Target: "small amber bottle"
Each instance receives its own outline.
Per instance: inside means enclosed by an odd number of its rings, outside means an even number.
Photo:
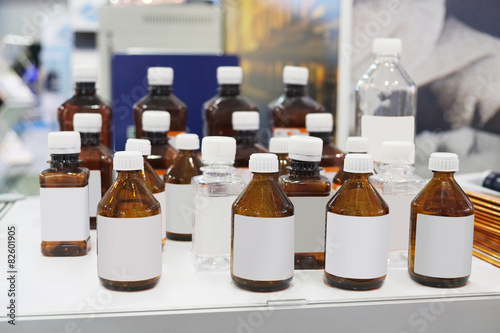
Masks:
[[[96,93],[97,67],[89,65],[75,65],[73,68],[73,78],[75,82],[75,92],[74,96],[62,104],[58,110],[57,115],[60,131],[74,131],[73,118],[75,113],[99,113],[102,117],[102,124],[101,133],[102,143],[110,149],[113,149],[112,116],[112,112],[111,107],[102,101]]]
[[[89,204],[90,228],[95,230],[96,224],[97,206],[102,197],[111,186],[113,174],[112,169],[113,164],[112,151],[101,143],[100,135],[102,123],[102,115],[94,113],[78,113],[74,115],[73,123],[74,125],[74,130],[80,133],[81,139],[80,166],[88,168],[90,172],[89,181]]]
[[[368,139],[364,137],[354,136],[347,138],[346,143],[346,151],[349,153],[367,154],[368,150]],[[333,192],[339,189],[343,184],[349,176],[349,174],[343,170],[343,165],[333,178],[332,186]]]
[[[143,138],[142,119],[143,112],[150,110],[158,110],[167,111],[171,116],[170,130],[168,133],[169,137],[175,137],[180,133],[185,131],[188,111],[186,105],[176,96],[172,92],[172,88],[174,76],[174,70],[170,67],[150,67],[147,71],[147,76],[149,87],[149,93],[140,100],[134,106],[134,115],[136,134],[137,138]]]
[[[353,290],[367,290],[379,288],[383,284],[387,271],[389,223],[389,208],[380,195],[370,183],[369,178],[373,171],[373,158],[367,154],[347,154],[344,163],[344,170],[349,173],[349,177],[344,184],[335,194],[327,204],[325,259],[325,278],[327,283],[338,288]]]
[[[408,263],[409,272],[412,279],[421,284],[429,286],[446,288],[463,286],[468,282],[471,271],[474,224],[474,208],[469,199],[455,180],[453,175],[458,169],[459,164],[458,155],[451,153],[432,153],[429,160],[429,169],[433,171],[433,177],[411,203],[410,232]]]
[[[99,280],[103,286],[111,290],[132,291],[151,288],[157,284],[162,273],[161,212],[160,204],[145,184],[141,172],[143,165],[143,158],[138,151],[126,151],[124,152],[116,152],[114,158],[114,168],[118,174],[116,181],[100,201],[98,209],[97,226],[97,259]]]
[[[201,168],[203,164],[197,154],[199,147],[199,137],[195,134],[181,133],[176,138],[176,146],[179,151],[179,153],[170,167],[164,175],[166,198],[166,209],[169,213],[167,215],[166,225],[167,237],[172,240],[191,241],[192,237],[192,228],[194,216],[193,195],[191,184],[192,178],[202,174]]]
[[[280,184],[285,193],[290,199],[294,206],[295,222],[295,269],[324,269],[325,212],[325,208],[330,196],[331,184],[325,176],[320,175],[319,161],[320,163],[323,143],[321,139],[302,135],[291,137],[289,142],[290,174],[280,177]]]
[[[269,146],[269,151],[277,155],[279,164],[279,171],[276,175],[276,179],[278,180],[280,176],[289,174],[289,169],[290,162],[288,154],[289,150],[289,137],[274,137],[270,139]]]
[[[250,171],[254,174],[253,178],[245,189],[238,197],[232,207],[231,262],[231,276],[233,281],[238,287],[253,291],[273,291],[285,289],[289,286],[293,277],[294,265],[294,206],[281,189],[274,176],[278,171],[278,161],[275,154],[258,153],[250,155]]]
[[[151,155],[147,156],[147,160],[151,165],[159,176],[162,177],[170,166],[177,155],[177,150],[171,146],[169,142],[168,133],[170,126],[170,113],[163,111],[158,111],[155,110],[151,111],[145,111],[143,114],[142,122],[144,134],[143,138],[148,139],[151,143]]]
[[[79,133],[70,131],[64,132],[52,132],[48,134],[48,145],[51,156],[50,168],[44,170],[39,174],[40,192],[41,222],[41,235],[42,239],[41,248],[42,254],[46,256],[79,256],[87,254],[90,242],[89,219],[89,195],[88,188],[89,170],[79,166],[80,138]]]
[[[165,185],[163,181],[154,170],[147,160],[147,158],[151,152],[151,143],[145,139],[127,139],[125,151],[136,151],[140,152],[144,160],[144,166],[141,175],[144,182],[149,189],[150,189],[154,196],[160,204],[162,212],[162,245],[166,242],[166,217],[169,212],[166,208],[166,202]]]

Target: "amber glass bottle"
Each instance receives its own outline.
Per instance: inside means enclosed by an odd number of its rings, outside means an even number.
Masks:
[[[113,164],[112,151],[107,147],[101,144],[101,140],[100,135],[102,123],[102,118],[101,114],[83,113],[74,114],[74,130],[80,133],[81,139],[80,166],[88,168],[90,172],[89,181],[89,204],[90,228],[95,230],[96,224],[97,206],[102,197],[112,184],[112,168]]]
[[[160,177],[162,177],[170,166],[177,155],[177,150],[170,145],[169,142],[168,133],[170,125],[170,115],[168,112],[160,111],[144,111],[142,121],[144,133],[143,139],[148,139],[151,143],[151,154],[147,158],[148,161]]]
[[[330,197],[331,184],[325,176],[320,175],[319,163],[321,159],[322,143],[321,139],[301,135],[291,137],[289,144],[290,174],[280,178],[280,184],[285,193],[290,199],[294,206],[295,222],[295,269],[320,269],[324,268],[325,210],[326,205]]]
[[[325,278],[328,284],[339,288],[353,290],[367,290],[379,288],[385,279],[387,272],[388,242],[389,226],[389,207],[368,180],[373,170],[373,158],[367,154],[347,154],[344,163],[344,170],[349,173],[349,177],[344,184],[335,194],[328,203],[327,207],[325,257]]]
[[[250,155],[250,171],[254,174],[253,178],[246,188],[237,198],[232,207],[231,262],[231,276],[233,281],[238,287],[253,291],[273,291],[285,289],[289,286],[293,277],[294,265],[294,206],[281,189],[274,176],[278,171],[278,161],[275,154],[257,154]]]
[[[458,171],[458,155],[450,153],[432,153],[429,160],[429,169],[433,171],[433,177],[411,203],[410,234],[408,262],[408,267],[411,278],[415,281],[427,286],[448,288],[466,285],[471,272],[474,223],[474,207],[468,198],[453,177],[454,172]]]
[[[102,117],[102,124],[101,133],[102,143],[109,148],[113,150],[112,115],[111,107],[103,102],[96,94],[96,89],[95,84],[97,77],[97,70],[95,66],[81,65],[73,67],[73,78],[75,81],[75,92],[74,96],[65,102],[59,107],[57,115],[60,131],[73,131],[73,118],[75,113],[99,113]]]
[[[48,145],[51,156],[50,168],[44,170],[39,174],[40,192],[41,222],[41,234],[42,238],[41,249],[42,254],[46,256],[79,256],[87,254],[89,247],[89,225],[88,186],[89,172],[87,168],[79,167],[80,135],[76,132],[51,132],[48,136]]]
[[[98,276],[102,285],[110,290],[133,291],[151,288],[157,284],[162,273],[161,212],[160,204],[144,183],[141,173],[143,166],[143,158],[139,152],[133,151],[115,153],[114,162],[114,168],[118,174],[117,179],[101,200],[98,207],[97,228],[98,239],[97,250]]]
[[[227,136],[234,137],[234,132],[232,126],[232,113],[235,111],[258,111],[258,107],[252,103],[239,93],[243,75],[242,68],[238,66],[222,66],[217,68],[217,79],[219,86],[219,93],[215,97],[204,103],[203,109],[204,125],[204,136]]]
[[[192,228],[194,216],[193,196],[191,184],[192,178],[202,174],[201,167],[203,165],[196,152],[199,148],[199,137],[195,134],[181,133],[176,138],[176,143],[179,153],[164,176],[166,196],[166,211],[168,211],[166,225],[167,237],[170,239],[184,241],[191,241],[192,237]]]
[[[142,138],[144,134],[142,127],[142,113],[149,110],[155,110],[168,111],[171,117],[169,137],[175,137],[180,133],[185,131],[188,111],[186,105],[177,97],[172,92],[172,88],[174,73],[172,67],[149,67],[147,73],[149,88],[149,93],[140,100],[134,106],[134,116],[136,135],[137,138]]]
[[[277,155],[279,163],[279,172],[275,175],[276,179],[283,175],[288,175],[289,173],[288,167],[289,169],[290,162],[288,154],[289,150],[289,137],[274,137],[270,139],[269,146],[269,151]]]
[[[346,141],[346,151],[349,153],[357,153],[366,154],[368,150],[368,139],[363,137],[355,136],[351,137],[348,137]],[[332,184],[332,188],[335,192],[345,182],[349,175],[344,171],[342,166],[336,174],[333,179]]]

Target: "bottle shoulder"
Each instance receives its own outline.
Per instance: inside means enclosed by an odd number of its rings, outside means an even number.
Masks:
[[[184,157],[179,154],[174,160],[172,164],[166,172],[164,178],[165,183],[180,184],[190,184],[193,177],[203,174],[200,169],[203,165],[200,159],[196,155],[193,157]]]
[[[187,111],[187,107],[185,103],[179,99],[176,95],[172,94],[164,95],[156,95],[148,94],[138,101],[134,106],[135,109],[138,109],[143,111],[150,110],[178,111]]]
[[[302,111],[317,112],[324,112],[326,111],[324,106],[307,95],[299,96],[288,96],[284,94],[277,99],[273,102],[272,106],[275,111],[292,110],[298,112]]]
[[[352,181],[348,179],[331,198],[327,205],[327,211],[340,215],[359,216],[380,216],[389,214],[389,208],[386,202],[368,180],[362,182],[356,181]]]
[[[88,185],[89,171],[86,167],[77,167],[73,168],[69,167],[65,167],[56,169],[48,168],[41,171],[39,175],[39,179],[40,187],[83,187]]]
[[[250,101],[245,97],[241,95],[230,95],[232,96],[216,95],[207,105],[207,110],[220,109],[231,109],[234,111],[258,111],[258,107]]]
[[[404,69],[399,62],[373,62],[357,83],[356,85],[356,89],[360,88],[373,90],[378,89],[387,89],[388,83],[393,88],[416,90],[416,85]]]
[[[234,214],[255,217],[282,217],[293,216],[294,212],[293,204],[283,191],[275,180],[258,181],[252,180],[245,189],[238,197],[233,204],[233,210]]]
[[[331,189],[331,183],[327,177],[320,175],[316,177],[300,178],[298,179],[289,175],[284,175],[279,178],[279,183],[281,187],[287,196],[325,196],[330,195]]]

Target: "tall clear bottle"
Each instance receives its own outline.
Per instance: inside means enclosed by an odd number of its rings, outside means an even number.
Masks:
[[[402,47],[401,40],[392,38],[377,38],[373,42],[374,61],[356,84],[355,90],[356,108],[356,130],[357,134],[367,138],[370,142],[369,153],[373,156],[375,163],[375,172],[378,172],[378,168],[381,162],[381,146],[384,141],[414,141],[417,92],[416,86],[400,64],[399,59]]]
[[[346,141],[346,149],[347,153],[357,153],[366,154],[368,150],[368,139],[363,137],[355,136],[351,137],[348,137]],[[337,191],[343,184],[347,179],[349,175],[348,173],[344,171],[343,166],[336,174],[333,179],[332,183],[332,187],[333,191]]]
[[[269,151],[277,155],[279,163],[279,171],[277,175],[276,174],[276,179],[283,175],[288,175],[289,171],[288,169],[290,164],[290,160],[288,155],[289,151],[289,137],[274,137],[270,139],[269,146]]]
[[[136,138],[142,138],[144,134],[142,127],[142,114],[146,111],[150,110],[165,111],[169,113],[171,118],[170,126],[169,137],[175,137],[180,133],[185,132],[188,112],[187,107],[178,97],[173,94],[172,89],[174,74],[172,67],[150,67],[147,71],[147,76],[149,87],[149,93],[137,102],[134,106],[134,117],[136,134]]]
[[[192,240],[193,244],[192,249],[195,267],[199,270],[227,270],[230,266],[231,236],[231,206],[246,185],[242,178],[234,176],[235,170],[233,166],[236,149],[236,140],[231,137],[209,136],[202,139],[202,160],[205,166],[201,169],[204,174],[192,178],[192,182],[194,194],[194,219]]]

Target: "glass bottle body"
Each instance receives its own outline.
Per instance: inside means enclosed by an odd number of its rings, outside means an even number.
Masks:
[[[151,143],[151,154],[146,158],[149,163],[160,177],[163,177],[167,169],[170,167],[178,153],[176,149],[169,144],[169,140],[167,136],[167,132],[149,132],[145,131],[143,139],[148,139]]]
[[[236,175],[243,178],[247,183],[251,180],[252,176],[251,172],[248,170],[250,155],[257,153],[268,153],[268,151],[263,145],[258,142],[257,135],[257,131],[236,131],[235,135],[236,143],[236,152],[234,166],[237,168]]]

